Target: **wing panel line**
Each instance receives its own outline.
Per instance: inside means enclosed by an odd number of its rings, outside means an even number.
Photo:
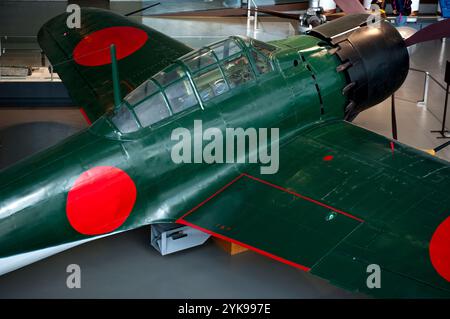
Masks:
[[[176,222],[196,229],[216,237],[238,245],[247,248],[260,254],[286,264],[302,270],[306,272],[310,272],[311,268],[305,266],[288,260],[252,246],[241,242],[223,235],[217,233],[201,227],[181,219]]]

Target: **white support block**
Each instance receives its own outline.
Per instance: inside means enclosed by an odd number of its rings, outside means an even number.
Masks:
[[[162,256],[204,244],[210,236],[210,235],[200,231],[191,227],[175,224],[155,224],[151,226],[151,244]]]

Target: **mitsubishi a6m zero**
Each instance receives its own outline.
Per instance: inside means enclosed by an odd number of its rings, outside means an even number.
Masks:
[[[373,25],[365,14],[350,15],[313,29],[309,34],[267,43],[240,37],[231,37],[196,51],[154,30],[110,12],[96,9],[83,9],[81,29],[67,29],[67,13],[57,16],[44,25],[39,34],[39,42],[74,99],[83,109],[92,126],[53,147],[0,172],[0,272],[4,273],[90,240],[154,223],[177,223],[187,225],[238,244],[328,280],[336,285],[378,297],[450,297],[450,164],[425,153],[351,124],[351,120],[360,112],[390,97],[403,83],[409,68],[408,45],[450,35],[450,24],[445,21],[420,31],[405,41],[391,24],[381,21]],[[180,128],[192,133],[194,151],[205,150],[211,141],[231,128],[252,129],[277,128],[279,136],[265,147],[279,153],[279,164],[270,174],[264,174],[262,164],[243,159],[207,161],[195,159],[181,163],[173,160],[173,149],[180,142],[173,139],[173,133]],[[367,272],[374,264],[381,268],[381,288],[367,286]],[[210,129],[209,139],[195,137],[194,124],[200,121],[204,132]],[[225,152],[224,145],[216,142],[213,156]],[[244,158],[250,158],[255,150],[245,146]],[[117,67],[119,78],[111,76],[111,67]],[[109,55],[112,44],[118,54]]]

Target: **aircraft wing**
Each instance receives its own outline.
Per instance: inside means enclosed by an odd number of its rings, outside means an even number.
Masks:
[[[115,44],[116,48],[122,97],[131,91],[151,76],[158,72],[178,58],[193,49],[153,29],[122,16],[106,10],[90,8],[82,8],[80,13],[81,21],[81,28],[69,28],[66,21],[73,22],[68,12],[57,16],[46,23],[39,31],[38,40],[40,45],[76,103],[83,109],[90,121],[94,121],[113,106],[113,90],[110,51],[110,45]]]
[[[259,167],[242,173],[181,218],[176,222],[194,227],[216,236],[238,244],[326,279],[337,286],[379,297],[450,297],[450,195],[450,168],[449,163],[344,121],[337,121],[317,126],[280,147],[280,169],[275,175],[259,175]],[[373,270],[368,265],[376,264],[381,268],[380,288],[369,288],[366,283]]]

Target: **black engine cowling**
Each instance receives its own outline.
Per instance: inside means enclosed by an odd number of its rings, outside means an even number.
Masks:
[[[403,83],[408,73],[409,67],[409,55],[404,40],[396,28],[386,21],[373,22],[369,14],[359,14],[355,15],[349,15],[318,27],[311,30],[308,34],[322,39],[333,47],[333,51],[339,58],[342,63],[337,69],[338,72],[345,72],[348,82],[344,92],[349,99],[349,103],[345,111],[347,120],[352,120],[360,112],[383,101],[394,93]]]

